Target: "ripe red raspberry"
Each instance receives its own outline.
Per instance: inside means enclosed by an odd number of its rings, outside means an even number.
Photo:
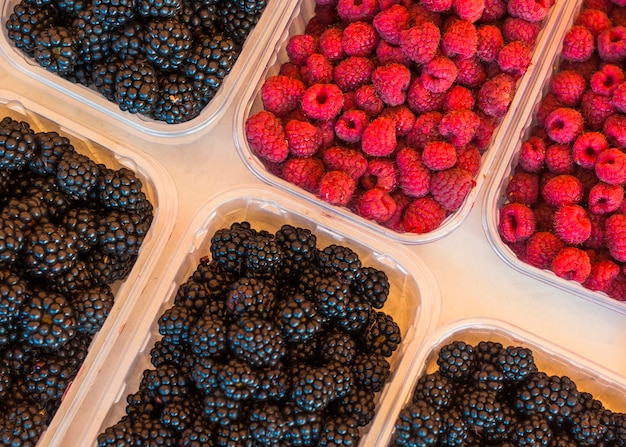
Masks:
[[[502,73],[486,81],[480,89],[478,93],[478,108],[487,115],[496,118],[502,118],[506,113],[514,96],[516,87],[515,79],[510,74]]]
[[[406,8],[400,4],[394,4],[389,8],[378,13],[373,20],[373,25],[382,39],[393,45],[400,45],[401,39],[401,32],[409,28],[410,15]]]
[[[379,223],[385,222],[392,217],[396,210],[396,204],[395,202],[388,192],[378,188],[374,188],[366,191],[358,198],[357,211],[360,216],[366,219],[373,220]]]
[[[429,191],[430,173],[421,160],[420,154],[416,151],[408,147],[400,150],[396,155],[396,161],[399,172],[399,184],[403,193],[410,197],[424,197]]]
[[[424,7],[430,11],[438,13],[445,12],[449,11],[452,6],[452,0],[422,0],[421,3]]]
[[[483,22],[495,22],[503,18],[508,12],[507,8],[507,4],[502,0],[485,0],[485,8],[482,15],[481,20]]]
[[[563,43],[561,55],[563,59],[578,62],[586,61],[590,58],[595,48],[595,42],[594,37],[590,31],[586,27],[578,25],[574,25],[566,34],[563,40]]]
[[[589,59],[585,61],[580,62],[563,59],[561,59],[561,63],[559,68],[562,70],[573,70],[581,73],[586,80],[589,81],[595,72],[599,71],[601,63],[601,59],[598,57],[597,52],[594,51]]]
[[[289,158],[283,163],[282,170],[282,178],[291,183],[311,193],[315,194],[318,189],[320,180],[325,172],[324,164],[318,157],[296,157]]]
[[[458,168],[449,169],[435,172],[431,175],[430,190],[432,196],[442,207],[448,211],[455,211],[459,209],[467,196],[476,183],[472,176],[465,170]]]
[[[583,8],[575,21],[575,25],[585,26],[592,34],[596,38],[603,31],[610,28],[612,25],[611,21],[605,12],[598,9]]]
[[[457,110],[453,110],[443,115],[442,119],[439,125],[439,132],[445,139],[457,147],[465,146],[471,142],[480,123],[480,119],[473,111],[466,109],[461,109]]]
[[[395,149],[397,144],[395,124],[391,118],[382,116],[375,119],[366,127],[361,140],[361,148],[366,155],[374,157],[384,157],[390,155]]]
[[[552,144],[546,149],[545,164],[546,168],[551,172],[558,175],[561,174],[573,174],[575,170],[575,165],[570,145]]]
[[[553,177],[546,182],[542,190],[542,196],[547,204],[553,207],[558,208],[568,204],[577,204],[583,199],[584,188],[582,183],[576,176],[565,174],[559,175]]]
[[[344,29],[342,36],[342,46],[347,56],[356,56],[367,57],[373,53],[378,43],[378,34],[375,28],[370,23],[359,21],[349,23]]]
[[[600,181],[590,189],[588,200],[588,204],[590,211],[596,214],[604,214],[611,213],[619,209],[622,204],[624,195],[624,188],[620,185],[611,185]]]
[[[423,65],[428,63],[435,57],[441,37],[441,31],[433,22],[424,22],[418,26],[414,26],[402,32],[400,36],[400,48],[407,58],[417,64]]]
[[[626,262],[626,214],[620,213],[615,213],[606,219],[605,224],[605,239],[607,243],[607,247],[612,257],[619,262]]]
[[[504,73],[511,75],[514,79],[518,79],[525,74],[531,62],[532,54],[530,47],[525,43],[518,40],[506,44],[499,52],[497,58],[497,64]]]
[[[626,113],[626,82],[623,82],[617,86],[613,92],[611,100],[616,109],[622,113]]]
[[[457,156],[455,147],[451,144],[444,141],[434,141],[425,145],[422,154],[422,161],[426,167],[434,171],[445,170],[453,167],[457,161]]]
[[[610,115],[605,121],[602,130],[610,145],[615,146],[623,150],[626,149],[626,115],[617,113]]]
[[[480,151],[474,144],[470,144],[462,148],[457,148],[457,167],[463,169],[469,173],[473,177],[475,177],[479,170],[481,165],[482,157]]]
[[[371,83],[360,87],[356,91],[354,97],[357,106],[364,111],[370,116],[373,117],[379,115],[384,109],[385,105],[378,95],[375,88]]]
[[[545,157],[547,148],[545,142],[542,138],[535,136],[531,136],[523,142],[520,148],[518,164],[521,168],[527,171],[536,173],[542,170],[545,165]]]
[[[584,8],[583,9],[591,8],[592,9],[598,9],[608,14],[613,8],[612,0],[583,0],[583,4]]]
[[[535,220],[533,212],[529,207],[519,203],[506,203],[500,210],[499,214],[498,231],[504,241],[512,243],[527,240],[535,231]]]
[[[579,104],[586,87],[586,82],[584,78],[580,73],[570,70],[563,70],[553,75],[549,83],[549,91],[554,94],[559,101],[566,106],[573,107]]]
[[[261,158],[273,162],[282,162],[287,158],[289,151],[283,126],[280,120],[273,114],[267,111],[261,111],[250,116],[246,120],[245,127],[246,137],[251,149]]]
[[[551,232],[541,231],[537,231],[528,238],[526,253],[526,262],[535,267],[542,269],[550,269],[554,259],[558,252],[565,246],[564,242]]]
[[[354,193],[356,185],[355,181],[347,172],[334,170],[325,173],[320,180],[317,194],[320,199],[334,205],[340,205],[344,206],[349,203]]]
[[[352,109],[343,113],[337,120],[334,128],[336,136],[343,141],[350,143],[356,143],[360,141],[366,126],[369,122],[369,118],[366,112],[359,109]]]
[[[431,197],[422,197],[416,199],[411,202],[404,212],[403,222],[403,226],[406,232],[421,234],[429,233],[439,228],[445,219],[447,214],[445,210]]]
[[[301,100],[306,88],[305,84],[301,81],[284,75],[275,75],[267,78],[263,83],[261,87],[261,97],[265,110],[280,116],[288,113],[297,109],[300,105]]]
[[[617,148],[610,148],[601,152],[596,156],[595,169],[596,176],[602,181],[611,185],[617,185],[626,182],[626,154]]]
[[[470,88],[477,88],[483,85],[487,78],[487,76],[481,61],[476,57],[468,59],[455,61],[459,72],[456,81],[457,84]]]
[[[290,61],[294,64],[299,65],[305,64],[308,57],[312,54],[318,51],[318,47],[317,38],[309,34],[298,34],[290,36],[286,47],[286,51]]]
[[[389,106],[398,106],[405,103],[407,91],[411,81],[411,72],[409,68],[398,63],[383,65],[378,67],[373,71],[371,79],[376,91],[383,102]]]
[[[437,27],[441,28],[442,21],[441,19],[441,15],[428,9],[421,2],[411,2],[411,0],[408,0],[403,3],[406,6],[411,18],[410,19],[410,26],[420,26],[426,22],[430,22],[434,23]]]
[[[479,40],[477,30],[473,23],[465,20],[456,19],[446,29],[441,39],[441,50],[444,55],[449,58],[467,59],[473,56],[476,52]]]
[[[607,63],[602,66],[599,71],[595,72],[591,77],[590,82],[590,87],[593,92],[600,95],[611,96],[617,87],[626,80],[623,70],[618,65]]]
[[[478,110],[476,113],[480,120],[480,124],[476,130],[472,142],[482,154],[486,151],[490,144],[494,133],[499,123],[498,119],[489,116]]]
[[[423,67],[421,75],[422,84],[426,90],[435,93],[442,93],[447,91],[455,81],[458,74],[458,69],[452,60],[443,56],[438,56]]]
[[[572,146],[572,153],[575,163],[586,169],[594,169],[596,159],[599,153],[607,149],[608,149],[608,143],[604,135],[599,132],[585,132],[578,137]]]
[[[574,245],[581,244],[591,236],[591,222],[584,208],[579,205],[573,204],[571,205],[565,205],[557,209],[554,216],[554,226],[557,236],[567,244]]]
[[[381,116],[385,116],[390,118],[394,121],[396,129],[396,135],[400,137],[406,137],[412,128],[416,119],[415,114],[405,105],[398,105],[400,106],[387,107],[381,112]]]
[[[432,92],[425,88],[421,77],[416,77],[411,84],[407,93],[407,103],[410,109],[415,113],[419,115],[424,113],[437,111],[441,110],[445,99],[445,92],[439,93]]]
[[[477,43],[476,54],[479,59],[485,62],[492,62],[496,60],[498,54],[504,45],[504,39],[501,30],[498,26],[488,24],[480,26],[477,30]]]
[[[536,22],[529,22],[521,18],[509,17],[505,19],[502,29],[502,31],[505,42],[520,41],[525,42],[529,47],[533,48],[541,28],[540,24]]]
[[[512,174],[505,189],[506,197],[510,203],[520,203],[526,205],[531,205],[535,203],[539,196],[539,179],[537,174],[524,171],[519,171]]]
[[[386,158],[377,158],[369,160],[366,173],[361,179],[361,182],[366,189],[374,188],[374,187],[391,193],[398,186],[398,170],[394,161]]]
[[[473,92],[465,87],[458,85],[453,85],[446,93],[443,105],[443,111],[445,112],[462,109],[473,109],[475,105],[475,100]]]
[[[374,69],[373,63],[368,57],[351,56],[342,60],[335,66],[334,73],[334,82],[343,92],[353,91],[370,82],[371,75]]]
[[[588,254],[584,251],[575,247],[564,247],[558,252],[553,261],[552,270],[558,277],[582,283],[587,279],[591,271],[591,263]]]
[[[320,129],[322,134],[322,147],[326,147],[332,144],[335,138],[334,127],[334,120],[327,120],[329,121],[324,121],[316,123]]]
[[[345,172],[356,181],[366,172],[367,166],[367,161],[363,154],[355,149],[351,149],[339,146],[332,146],[325,149],[322,154],[322,159],[327,170],[332,171],[341,171]]]
[[[626,301],[626,275],[620,272],[607,287],[606,292],[610,297],[618,301]]]
[[[597,38],[597,48],[598,54],[603,61],[611,63],[622,62],[626,57],[626,27],[618,25],[604,31],[599,34]]]
[[[338,115],[342,108],[344,99],[340,88],[333,84],[312,84],[304,93],[302,100],[302,109],[307,116],[313,119],[325,121],[332,119]]]
[[[554,208],[542,201],[538,201],[533,207],[533,212],[535,219],[537,231],[553,231],[553,226]]]
[[[342,44],[342,36],[343,32],[341,28],[335,27],[330,27],[321,34],[318,42],[319,50],[327,59],[333,63],[337,63],[338,62],[346,57]]]
[[[530,22],[540,22],[546,17],[551,5],[549,0],[509,0],[508,5],[508,11],[511,16],[521,18]]]
[[[452,10],[462,19],[472,22],[472,23],[478,21],[481,17],[485,8],[485,0],[453,0]]]
[[[602,130],[607,118],[615,113],[615,108],[611,101],[611,97],[606,96],[594,93],[588,89],[582,96],[580,109],[586,126],[589,130],[596,131]]]
[[[284,128],[290,153],[295,156],[304,157],[314,155],[320,147],[322,143],[322,134],[320,129],[315,125],[307,121],[301,121],[293,119],[287,122]]]
[[[340,18],[346,22],[363,21],[367,21],[371,22],[375,16],[379,11],[378,4],[378,0],[338,0],[336,8]]]
[[[400,46],[395,46],[390,44],[384,40],[380,40],[378,45],[376,49],[376,57],[379,63],[379,64],[383,65],[391,63],[399,63],[403,65],[408,66],[411,64],[411,60],[405,55]]]
[[[413,148],[420,151],[423,149],[428,142],[436,140],[440,137],[439,130],[439,124],[441,121],[443,115],[437,111],[424,113],[418,116],[407,136],[407,144]]]
[[[301,72],[301,67],[290,62],[283,62],[280,67],[278,74],[302,81]]]
[[[618,264],[609,259],[600,259],[602,260],[595,261],[591,263],[591,270],[589,275],[582,285],[590,290],[595,291],[606,292],[613,281],[617,277],[620,272],[620,268]]]
[[[562,107],[554,110],[546,117],[545,128],[549,138],[558,143],[565,144],[573,143],[578,136],[582,133],[584,124],[582,115],[578,110],[568,107]]]
[[[333,73],[334,69],[332,64],[322,53],[313,53],[307,60],[305,65],[308,73],[308,84],[325,83],[331,83],[333,80]]]

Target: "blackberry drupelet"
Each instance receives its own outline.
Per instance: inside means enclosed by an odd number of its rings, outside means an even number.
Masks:
[[[302,295],[297,294],[292,297],[282,301],[277,306],[277,315],[276,320],[286,341],[291,342],[305,342],[310,340],[318,334],[323,327],[324,319],[317,311],[314,304]]]
[[[241,274],[243,267],[245,250],[243,246],[243,240],[254,233],[248,222],[235,222],[228,228],[220,229],[215,232],[211,239],[210,251],[214,260],[216,260],[227,271],[234,273]]]
[[[355,380],[356,385],[375,392],[381,391],[388,379],[391,373],[391,368],[389,363],[384,356],[376,354],[357,354],[353,360],[352,366],[352,370]]]
[[[0,219],[0,266],[10,266],[14,264],[17,259],[24,242],[24,234],[18,227],[14,221],[6,219]]]
[[[443,428],[443,422],[441,414],[433,407],[424,401],[420,401],[410,403],[401,410],[395,423],[394,445],[399,446],[436,446]]]
[[[197,117],[200,113],[203,106],[200,93],[194,87],[191,81],[185,75],[176,73],[170,73],[159,78],[159,94],[152,115],[157,120],[172,124],[187,122]]]
[[[438,410],[443,410],[449,406],[455,397],[455,388],[453,380],[442,374],[438,371],[423,375],[419,378],[413,390],[412,399],[413,402],[424,401]]]
[[[72,72],[79,60],[79,52],[77,38],[75,31],[67,27],[61,26],[51,26],[40,31],[36,36],[33,57],[38,64],[49,71],[61,75],[65,75]]]
[[[98,19],[93,10],[93,6],[79,11],[72,22],[72,27],[75,31],[78,51],[78,59],[82,64],[104,61],[110,52],[111,32],[102,21]],[[89,80],[91,84],[91,76]]]
[[[61,219],[61,223],[67,230],[76,234],[77,238],[75,242],[75,248],[80,253],[88,253],[98,242],[98,216],[96,210],[88,207],[73,207],[65,212]]]
[[[525,419],[519,421],[514,425],[511,436],[511,440],[516,443],[517,446],[524,447],[528,446],[537,447],[546,447],[551,445],[553,433],[549,423],[541,415],[534,414]]]
[[[318,347],[319,351],[318,357],[327,363],[338,362],[342,364],[349,365],[358,351],[357,344],[355,340],[350,334],[340,330],[329,330],[322,336]]]
[[[35,154],[29,161],[28,166],[30,170],[40,175],[56,175],[58,162],[62,159],[65,154],[69,152],[75,152],[75,148],[67,137],[59,134],[54,131],[43,131],[35,133]]]
[[[290,277],[299,275],[304,269],[309,267],[315,260],[317,239],[315,235],[308,229],[293,226],[289,224],[284,224],[275,234],[276,240],[282,249],[283,255],[283,261],[282,270],[283,274]]]
[[[280,331],[272,322],[253,315],[243,315],[228,328],[228,345],[230,349],[236,356],[252,365],[257,367],[274,366],[279,362],[286,352],[284,344],[284,340]]]
[[[89,198],[91,191],[95,188],[98,178],[99,171],[96,163],[88,156],[75,152],[66,153],[58,163],[56,176],[57,182],[61,190],[68,196],[75,200],[86,200]]]
[[[244,314],[254,314],[266,318],[271,314],[274,304],[275,298],[270,288],[264,280],[254,278],[242,277],[231,284],[230,289],[225,299],[226,307],[230,315],[237,317]]]
[[[361,268],[361,273],[352,281],[350,285],[353,292],[367,301],[373,308],[380,309],[383,307],[388,298],[390,287],[389,279],[385,272],[374,267],[365,266]]]
[[[464,379],[469,377],[475,371],[475,358],[473,346],[462,341],[452,341],[441,348],[438,354],[437,363],[443,375],[452,379]]]
[[[147,114],[152,111],[158,98],[158,79],[155,67],[148,61],[139,57],[134,57],[130,56],[124,59],[115,76],[115,99],[121,110],[131,113],[136,113]]]
[[[314,298],[318,311],[326,318],[341,318],[346,317],[347,305],[351,298],[349,287],[341,279],[334,277],[323,277],[317,279],[315,285]]]
[[[291,398],[295,405],[303,411],[312,412],[320,411],[325,409],[335,397],[336,387],[332,373],[330,369],[324,366],[305,368],[294,378],[294,384],[291,390]]]
[[[326,419],[322,427],[317,445],[320,447],[345,447],[358,445],[360,438],[360,434],[356,423],[353,418],[338,417]]]
[[[75,292],[72,298],[75,308],[77,327],[78,333],[94,334],[100,330],[104,324],[114,304],[114,296],[109,285],[83,289]]]
[[[92,4],[96,18],[100,20],[109,29],[113,29],[131,21],[135,17],[137,9],[137,0],[93,0]]]
[[[24,301],[21,309],[20,326],[24,338],[31,346],[48,350],[58,349],[76,335],[76,325],[75,312],[70,302],[62,295],[53,292],[38,290],[33,292],[29,300]]]
[[[532,373],[537,372],[537,367],[534,361],[534,357],[530,349],[518,346],[509,346],[501,351],[497,358],[497,363],[502,370],[506,379],[515,382],[519,382]]]
[[[402,338],[400,329],[398,325],[394,320],[392,316],[382,311],[372,311],[368,323],[360,334],[360,339],[366,351],[373,353],[382,355],[386,357],[390,357],[400,344]]]
[[[24,301],[28,299],[30,292],[27,282],[21,279],[19,275],[11,270],[7,269],[0,269],[0,325],[9,324],[18,318],[20,314],[20,309]]]
[[[44,29],[52,26],[55,22],[59,14],[58,10],[53,4],[43,5],[39,7],[33,4],[28,0],[21,0],[13,6],[13,10],[5,24],[7,31],[7,35],[16,47],[29,56],[33,56],[35,48],[35,43],[37,35]]]
[[[357,253],[347,247],[335,243],[317,251],[317,262],[322,271],[329,275],[335,275],[348,284],[357,278],[361,273],[362,264]]]
[[[27,273],[36,278],[49,278],[57,276],[71,269],[77,259],[78,255],[75,244],[77,238],[76,234],[67,230],[63,227],[48,223],[35,226],[25,239],[21,255],[21,259],[26,268]]]
[[[177,70],[183,63],[192,45],[192,35],[190,30],[186,25],[176,18],[165,18],[163,19],[154,19],[147,22],[144,32],[144,45],[143,50],[147,60],[160,70]]]
[[[182,7],[182,0],[137,0],[137,10],[140,15],[147,18],[154,17],[173,17],[177,16]]]
[[[36,143],[35,132],[31,129],[30,124],[24,121],[19,121],[7,116],[0,121],[0,169],[7,170],[21,169],[35,156]]]
[[[158,320],[159,333],[161,334],[163,339],[172,343],[177,344],[186,343],[190,335],[191,329],[194,325],[196,321],[196,316],[194,312],[188,308],[183,306],[172,306],[164,311],[161,315]]]
[[[99,218],[98,225],[98,229],[99,247],[106,253],[118,256],[131,256],[136,255],[137,256],[151,223],[142,221],[139,215],[132,212],[119,211],[114,209]]]
[[[258,388],[260,384],[260,380],[255,370],[252,370],[246,362],[237,358],[233,358],[219,368],[217,374],[218,386],[227,398],[233,400],[242,401],[251,398]]]
[[[224,353],[228,345],[228,329],[224,321],[218,316],[205,311],[204,313],[194,324],[189,333],[188,342],[191,353],[198,357],[215,357]]]

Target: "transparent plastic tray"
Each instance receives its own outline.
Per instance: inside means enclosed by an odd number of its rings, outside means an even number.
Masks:
[[[57,440],[60,445],[95,446],[98,433],[117,422],[125,413],[127,395],[136,391],[144,369],[151,367],[149,353],[156,340],[161,337],[158,331],[158,317],[172,305],[177,290],[191,275],[203,257],[210,256],[210,241],[216,230],[230,226],[234,222],[248,221],[254,229],[274,232],[286,223],[310,229],[316,236],[318,248],[334,243],[344,244],[358,253],[363,265],[373,266],[386,271],[391,285],[389,297],[383,310],[392,316],[401,328],[402,342],[390,360],[392,371],[390,380],[380,394],[375,420],[385,419],[390,405],[409,372],[412,360],[425,336],[435,328],[440,313],[440,298],[437,283],[426,265],[417,257],[403,247],[391,247],[377,239],[365,240],[348,235],[354,233],[353,228],[311,208],[301,201],[264,185],[244,186],[222,191],[202,206],[184,234],[170,263],[171,269],[162,276],[155,293],[138,305],[140,310],[129,316],[125,331],[127,338],[120,341],[109,354],[108,360],[90,386],[97,394],[97,398],[86,401],[76,415],[66,436]],[[365,437],[361,445],[377,445]]]
[[[579,391],[589,392],[596,398],[602,401],[606,408],[621,412],[626,411],[626,378],[555,344],[535,334],[497,319],[472,318],[460,320],[444,325],[428,336],[414,360],[411,370],[412,374],[406,380],[390,413],[388,422],[379,433],[377,446],[388,446],[392,441],[397,417],[401,410],[410,400],[417,381],[422,375],[436,371],[438,367],[436,361],[439,350],[450,342],[460,340],[475,346],[481,341],[492,341],[499,342],[504,346],[521,346],[532,350],[534,359],[539,369],[549,375],[566,375],[575,382]]]
[[[522,104],[523,93],[528,87],[545,48],[551,40],[552,29],[556,28],[561,18],[561,10],[568,8],[568,2],[564,0],[557,0],[551,10],[538,37],[531,63],[526,73],[518,82],[517,92],[510,105],[509,110],[494,133],[489,147],[483,155],[480,169],[475,178],[476,184],[458,210],[447,217],[439,228],[424,234],[402,233],[389,229],[370,220],[364,219],[345,207],[335,206],[321,200],[314,195],[282,179],[268,170],[251,149],[246,139],[244,125],[247,118],[264,108],[259,94],[265,78],[277,74],[282,63],[288,60],[286,46],[290,36],[303,33],[307,22],[315,13],[315,0],[299,0],[286,27],[276,29],[277,36],[271,40],[275,43],[272,58],[264,58],[268,64],[258,66],[248,79],[249,83],[244,92],[235,112],[234,129],[235,142],[240,156],[248,168],[257,176],[264,181],[307,200],[320,204],[333,214],[347,219],[358,226],[367,228],[393,241],[410,244],[420,244],[432,242],[449,234],[460,226],[470,212],[485,181],[490,175],[490,168],[503,142],[514,113]]]
[[[49,88],[51,93],[63,102],[67,101],[66,96],[78,101],[81,106],[87,106],[97,111],[101,118],[118,122],[135,135],[154,140],[165,137],[176,138],[177,143],[198,138],[198,133],[213,126],[224,113],[258,64],[265,64],[266,60],[261,56],[268,45],[273,45],[274,28],[281,25],[285,17],[289,17],[294,2],[279,0],[269,0],[265,9],[257,24],[248,36],[238,59],[216,94],[197,117],[184,123],[170,124],[143,116],[122,111],[117,104],[108,100],[94,88],[74,83],[48,71],[18,49],[9,38],[5,24],[19,0],[1,0],[2,32],[0,32],[0,53],[9,64],[20,72],[26,74],[25,80],[30,81],[36,85]]]
[[[559,277],[551,271],[537,268],[520,260],[515,254],[512,249],[505,244],[498,233],[499,211],[506,201],[506,189],[509,177],[517,165],[519,151],[524,141],[528,138],[535,121],[535,113],[539,104],[549,87],[549,83],[552,75],[558,67],[564,34],[571,28],[582,7],[582,1],[572,2],[572,6],[563,17],[546,53],[542,65],[537,71],[537,78],[527,93],[515,121],[515,127],[511,128],[498,159],[494,164],[492,176],[483,196],[483,227],[492,248],[503,261],[516,270],[531,277],[559,288],[572,294],[595,303],[622,313],[626,313],[626,302],[621,302],[610,297],[606,293],[593,291],[584,287],[580,283]]]
[[[0,116],[28,122],[34,131],[55,131],[69,138],[76,150],[88,156],[95,161],[114,169],[125,167],[134,171],[142,181],[144,191],[154,207],[154,218],[150,229],[144,240],[135,264],[126,280],[113,285],[115,296],[115,302],[104,325],[94,338],[85,361],[68,389],[58,410],[47,429],[41,437],[38,446],[49,446],[49,440],[63,432],[67,427],[67,421],[72,418],[81,402],[89,397],[89,383],[97,373],[122,328],[130,310],[147,284],[174,226],[177,210],[177,196],[173,181],[162,165],[144,153],[127,146],[118,145],[76,123],[68,121],[56,113],[41,107],[35,103],[14,93],[0,90]]]

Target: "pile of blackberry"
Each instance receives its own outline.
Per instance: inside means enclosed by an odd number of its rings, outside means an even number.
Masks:
[[[377,396],[391,376],[390,359],[401,339],[400,327],[382,310],[389,295],[389,280],[385,271],[362,265],[358,255],[350,247],[334,244],[319,248],[315,234],[308,229],[285,224],[274,233],[253,228],[246,220],[218,230],[211,236],[210,255],[201,260],[193,273],[177,290],[173,305],[160,316],[158,323],[160,337],[151,350],[151,367],[144,371],[138,390],[127,396],[126,414],[116,423],[103,430],[98,437],[98,447],[141,445],[228,446],[356,446],[364,429],[374,417]]]
[[[185,122],[195,118],[213,98],[236,61],[249,34],[260,18],[266,6],[266,0],[50,0],[41,1],[20,0],[5,23],[9,38],[18,49],[46,69],[72,82],[91,87],[119,106],[121,110],[171,124]]]
[[[83,363],[93,336],[101,329],[114,303],[113,283],[126,277],[135,263],[137,252],[153,220],[153,207],[145,194],[141,180],[127,168],[111,169],[78,152],[70,139],[54,131],[34,131],[27,122],[6,117],[0,121],[0,290],[0,445],[34,446],[60,405],[62,396]]]
[[[504,347],[500,342],[482,341],[474,346],[463,341],[457,340],[444,345],[437,354],[438,369],[419,378],[410,400],[401,411],[396,421],[392,446],[496,446],[500,447],[519,446],[546,447],[622,447],[626,445],[626,414],[606,408],[602,402],[589,393],[578,389],[576,384],[567,376],[551,375],[539,370],[530,349],[518,346]]]

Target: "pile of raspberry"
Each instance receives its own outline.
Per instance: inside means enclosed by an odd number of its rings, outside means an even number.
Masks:
[[[626,301],[626,203],[623,198],[626,178],[626,79],[624,70],[626,59],[626,8],[620,0],[586,0],[572,27],[565,33],[559,67],[549,80],[547,91],[537,106],[532,127],[515,157],[516,165],[506,185],[506,202],[501,208],[498,226],[502,240],[510,246],[519,259],[537,268],[551,270],[558,277],[578,282],[591,291],[603,293],[619,301]]]
[[[266,78],[259,92],[264,109],[250,115],[245,122],[246,137],[251,150],[262,161],[269,172],[331,204],[342,207],[394,231],[422,234],[436,230],[448,216],[458,211],[475,185],[483,154],[487,151],[493,133],[505,116],[516,90],[519,78],[527,71],[539,32],[554,1],[546,0],[316,0],[315,13],[307,23],[304,33],[290,36],[286,44],[287,59],[277,73]]]

